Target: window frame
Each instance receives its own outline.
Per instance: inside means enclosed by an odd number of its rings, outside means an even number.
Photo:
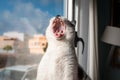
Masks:
[[[88,33],[87,37],[88,37],[87,41],[88,39],[87,44],[85,41],[85,46],[88,46],[86,50],[87,50],[87,51],[86,55],[84,52],[82,55],[82,49],[81,49],[82,47],[80,42],[76,45],[78,45],[76,49],[76,53],[78,58],[79,65],[82,66],[83,69],[88,75],[91,79],[92,80],[99,80],[99,71],[98,56],[98,42],[97,37],[98,39],[98,35],[97,32],[98,34],[97,28],[98,30],[97,23],[97,1],[95,0],[65,0],[64,3],[64,15],[67,19],[71,21],[72,20],[76,20],[76,31],[78,31],[78,35],[79,37],[83,37],[84,40],[84,36],[82,36],[81,31],[82,31],[81,28],[84,27],[80,25],[84,23],[81,21],[84,21],[82,17],[83,17],[82,13],[82,8],[84,8],[83,10],[86,10],[87,13],[84,13],[83,11],[83,14],[87,14],[88,23],[87,22],[88,26],[88,32],[87,35]],[[84,55],[83,57],[84,53],[87,57],[86,58],[86,63],[84,57]],[[86,6],[88,7],[86,8],[84,7]],[[83,4],[83,6],[81,6],[82,4]],[[85,6],[84,5],[85,4],[86,4]]]

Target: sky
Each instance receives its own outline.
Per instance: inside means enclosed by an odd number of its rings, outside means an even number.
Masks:
[[[40,33],[44,34],[47,26],[48,26],[50,18],[51,18],[56,15],[58,15],[58,14],[63,16],[63,0],[0,0],[0,35],[1,35],[5,32],[9,32],[14,31],[26,33],[32,35],[36,34],[40,34]]]

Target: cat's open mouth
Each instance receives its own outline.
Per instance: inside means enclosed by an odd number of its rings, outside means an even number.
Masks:
[[[64,21],[60,18],[55,18],[54,22],[53,20],[53,25],[52,30],[53,28],[53,32],[56,38],[60,38],[64,36],[65,34],[65,29],[66,29]]]

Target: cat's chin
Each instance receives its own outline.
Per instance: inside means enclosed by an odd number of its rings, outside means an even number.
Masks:
[[[64,38],[65,37],[66,27],[64,21],[60,18],[55,18],[52,23],[52,30],[54,35],[56,39],[60,40]]]

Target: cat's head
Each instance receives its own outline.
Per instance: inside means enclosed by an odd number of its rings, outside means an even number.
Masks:
[[[49,25],[46,31],[46,35],[48,39],[50,39],[62,41],[64,40],[69,41],[73,41],[74,40],[75,32],[75,24],[72,23],[72,22],[65,18],[58,16],[54,17],[50,20],[50,21]]]

